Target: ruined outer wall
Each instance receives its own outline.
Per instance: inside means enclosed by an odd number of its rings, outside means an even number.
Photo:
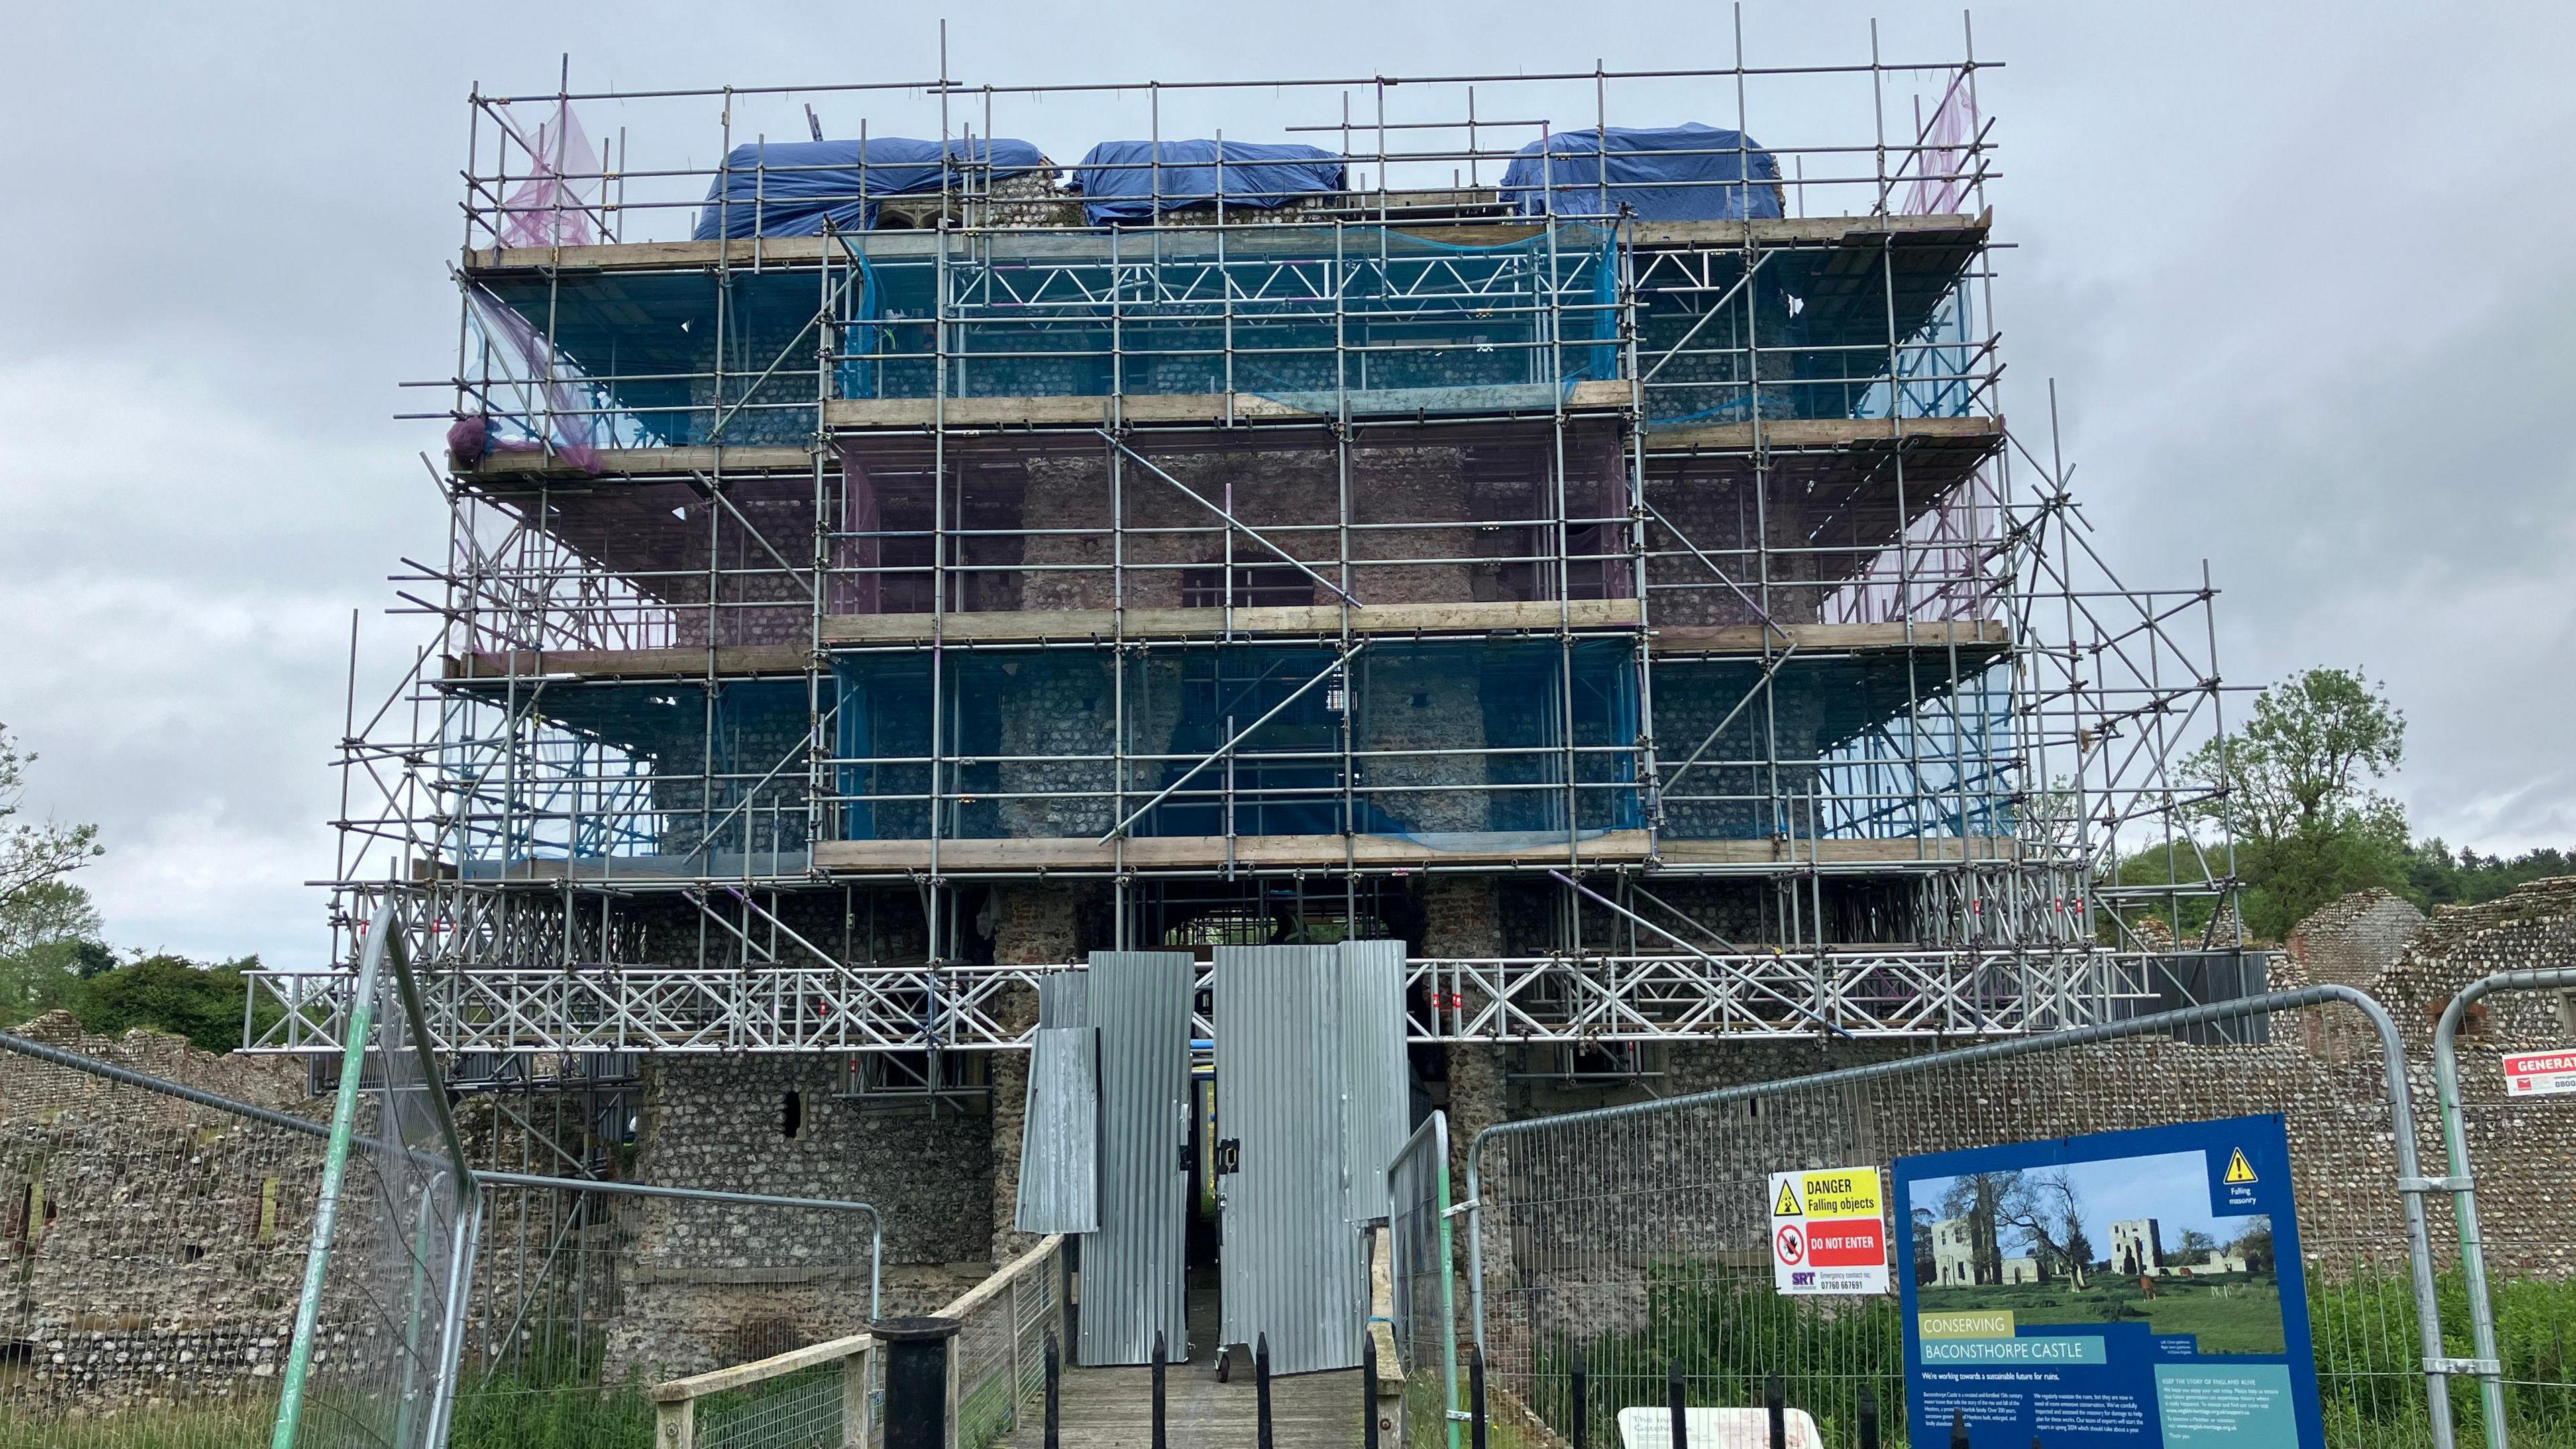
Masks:
[[[2161,1038],[2142,1038],[1993,1063],[1777,1094],[1580,1129],[1497,1139],[1485,1155],[1488,1334],[1512,1355],[1532,1341],[1633,1332],[1645,1326],[1650,1279],[1685,1264],[1754,1295],[1770,1295],[1768,1173],[1892,1162],[1901,1157],[1986,1145],[2269,1112],[2285,1116],[2304,1248],[2321,1277],[2402,1268],[2404,1247],[2391,1137],[2376,1062],[2323,1062],[2294,1046],[2200,1047]],[[1922,1049],[1905,1044],[1768,1043],[1674,1048],[1658,1091],[1674,1096],[1889,1061]],[[1902,1225],[1907,1205],[1895,1202],[1890,1213]]]
[[[0,1226],[8,1271],[0,1286],[0,1344],[25,1344],[26,1372],[0,1376],[0,1420],[13,1402],[38,1410],[98,1410],[149,1398],[207,1400],[271,1393],[295,1315],[324,1149],[323,1142],[9,1053],[0,1053]],[[68,1013],[54,1011],[18,1029],[18,1035],[265,1107],[319,1117],[329,1106],[309,1101],[300,1064],[206,1053],[179,1037],[137,1029],[119,1039],[85,1034]],[[350,1342],[345,1324],[326,1314],[320,1348],[324,1360]]]
[[[2499,1273],[2576,1274],[2576,1097],[2508,1098],[2499,1060],[2501,1053],[2563,1047],[2576,1040],[2576,1003],[2557,991],[2490,996],[2469,1011],[2459,1036],[2459,1063],[2469,1159],[2479,1182],[2478,1202],[2490,1268]],[[2576,966],[2576,876],[2528,884],[2497,900],[2476,906],[2439,908],[2396,960],[2366,988],[2388,1008],[2406,1038],[2418,1112],[2425,1127],[2427,1172],[2441,1172],[2443,1148],[2433,1104],[2433,1041],[2439,1017],[2464,985],[2493,972]],[[2437,1245],[2446,1246],[2456,1238],[2452,1217],[2436,1198],[2431,1221]]]
[[[2347,896],[2320,909],[2292,930],[2284,944],[2275,979],[2280,986],[2337,983],[2368,990],[2389,967],[2394,965],[2425,927],[2427,918],[2408,901],[2385,890],[2370,890]]]

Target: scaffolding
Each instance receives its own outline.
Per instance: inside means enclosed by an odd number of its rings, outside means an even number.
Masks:
[[[2176,773],[2185,746],[2221,728],[2211,587],[2140,592],[2111,574],[2074,502],[2055,432],[2007,425],[1993,304],[1992,139],[1970,33],[1950,59],[1860,60],[1643,72],[1048,85],[928,79],[894,85],[472,98],[456,373],[440,380],[447,554],[398,576],[408,611],[436,621],[411,676],[347,731],[334,960],[385,896],[398,899],[454,1051],[977,1051],[1017,1046],[1026,1026],[993,1005],[1030,975],[990,956],[995,890],[1047,881],[1093,891],[1115,947],[1406,933],[1426,881],[1462,873],[1505,883],[1506,950],[1475,961],[1416,951],[1414,1039],[1585,1044],[1733,1034],[1951,1035],[2050,1029],[2122,1016],[2170,984],[2134,921],[2234,889],[2225,840],[2193,825],[2209,787]],[[1077,174],[1144,198],[1110,221],[1003,140],[1062,112],[1149,139]],[[1337,146],[1339,184],[1285,192],[1227,162],[1225,109]],[[1604,139],[1628,119],[1714,119],[1695,180],[1619,174]],[[327,1047],[344,971],[264,975],[285,1011],[255,1049]],[[872,174],[870,137],[937,134],[934,164]],[[772,135],[821,137],[825,109],[860,136],[829,165]],[[2119,863],[2152,845],[2170,867],[2154,886],[2122,886]],[[1162,157],[1200,125],[1219,138],[1195,170]],[[2197,949],[2239,947],[2222,909]]]

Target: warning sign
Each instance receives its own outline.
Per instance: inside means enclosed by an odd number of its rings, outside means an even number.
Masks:
[[[1772,1174],[1768,1182],[1776,1288],[1782,1294],[1884,1294],[1888,1285],[1887,1240],[1878,1169],[1874,1166]]]
[[[2502,1060],[2508,1094],[2514,1096],[2576,1094],[2576,1048],[2504,1055]]]
[[[2234,1149],[2223,1179],[2224,1183],[2230,1185],[2255,1183],[2258,1179],[2242,1147]]]

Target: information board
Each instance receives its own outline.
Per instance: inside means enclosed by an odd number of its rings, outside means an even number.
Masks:
[[[2270,1115],[1999,1146],[1897,1160],[1892,1191],[1908,1239],[1898,1253],[1911,1441],[1916,1449],[1948,1449],[1954,1423],[1964,1423],[1972,1449],[2160,1449],[2321,1449],[2324,1443],[2283,1120]]]

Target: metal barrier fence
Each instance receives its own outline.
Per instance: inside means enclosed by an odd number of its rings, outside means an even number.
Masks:
[[[301,1289],[322,1198],[332,1129],[287,1109],[312,1111],[302,1070],[261,1060],[195,1058],[174,1038],[95,1041],[47,1024],[88,1051],[0,1034],[0,1198],[8,1251],[0,1330],[0,1446],[54,1449],[231,1449],[273,1444]],[[875,1317],[882,1230],[869,1206],[509,1173],[474,1173],[479,1211],[447,1227],[448,1262],[418,1247],[436,1236],[435,1218],[394,1214],[373,1160],[387,1154],[378,1113],[359,1113],[309,1348],[307,1387],[295,1424],[298,1443],[628,1449],[651,1439],[655,1415],[643,1387],[676,1356],[709,1364],[760,1357],[812,1341],[814,1316]],[[791,1444],[811,1385],[777,1381],[705,1404],[700,1422],[733,1427],[705,1442]],[[371,1063],[358,1090],[362,1105],[384,1093],[382,1064]],[[473,1291],[433,1295],[429,1285],[467,1271]],[[223,1092],[137,1069],[206,1073]]]
[[[2576,1101],[2551,1092],[2549,1078],[2576,1075],[2576,1051],[2544,1049],[2567,1041],[2576,1022],[2576,968],[2498,972],[2468,984],[2447,1003],[2437,1024],[2434,1046],[2435,1082],[2451,1193],[2470,1332],[2470,1369],[2479,1377],[2479,1415],[2487,1447],[2576,1445],[2576,1361],[2569,1356],[2576,1321],[2576,1192],[2569,1189],[2571,1141],[2576,1141]],[[2495,1070],[2463,1075],[2458,1057],[2464,1029],[2500,1052],[2557,1059],[2495,1062]],[[2513,1203],[2512,1228],[2499,1232],[2481,1221],[2478,1203],[2480,1185]]]
[[[654,1425],[642,1388],[678,1363],[710,1368],[833,1337],[830,1324],[872,1320],[881,1308],[883,1223],[871,1205],[471,1169],[434,1060],[418,1047],[421,1012],[396,933],[379,917],[352,997],[331,1123],[320,1122],[301,1068],[252,1058],[209,1059],[174,1037],[88,1040],[67,1017],[44,1024],[48,1033],[132,1064],[0,1034],[0,1210],[6,1210],[6,1298],[0,1298],[0,1448],[226,1449],[230,1446],[622,1446],[645,1442]],[[221,1091],[153,1073],[203,1076]],[[770,1406],[738,1405],[756,1422]]]
[[[433,1449],[446,1444],[482,1210],[427,1036],[391,908],[380,913],[366,939],[320,1179],[301,1293],[282,1371],[274,1448],[350,1445]]]
[[[196,1059],[184,1042],[166,1038],[80,1044],[198,1071],[266,1105],[25,1038],[3,1036],[13,1078],[0,1110],[0,1200],[15,1199],[9,1234],[14,1373],[0,1396],[15,1403],[0,1424],[0,1444],[32,1424],[31,1444],[61,1445],[362,1445],[420,1449],[445,1444],[479,1204],[431,1065],[415,1045],[406,983],[380,939],[365,953],[351,1010],[351,1051],[328,1126],[284,1109],[303,1105],[302,1082],[261,1065]]]
[[[1390,1326],[1406,1379],[1405,1412],[1409,1440],[1454,1444],[1458,1430],[1449,1415],[1464,1408],[1459,1392],[1451,1190],[1449,1176],[1450,1141],[1445,1112],[1434,1111],[1397,1152],[1388,1169],[1390,1206],[1388,1259],[1391,1282]],[[1449,1424],[1436,1440],[1418,1426]]]
[[[457,1449],[506,1449],[529,1442],[602,1449],[642,1443],[654,1430],[659,1383],[811,1352],[813,1344],[843,1341],[878,1314],[883,1228],[868,1204],[482,1171],[487,1206],[452,1445]],[[697,1391],[697,1443],[807,1443],[791,1433],[829,1417],[837,1432],[841,1388],[835,1370],[788,1378],[783,1372],[755,1375],[726,1392]]]
[[[1667,1403],[1667,1370],[1679,1370],[1692,1403],[1758,1405],[1768,1376],[1782,1378],[1790,1405],[1813,1414],[1829,1446],[1854,1444],[1863,1389],[1874,1391],[1894,1443],[1904,1435],[1903,1327],[1894,1297],[1806,1298],[1773,1292],[1768,1174],[1879,1163],[1930,1152],[2270,1112],[2286,1119],[2305,1278],[2329,1443],[2374,1448],[2453,1445],[2451,1377],[2468,1367],[2444,1349],[2402,1043],[2385,1010],[2360,992],[2329,985],[2027,1039],[1923,1053],[1897,1045],[1846,1045],[1847,1068],[1792,1077],[1799,1046],[1674,1048],[1667,1078],[1758,1079],[1662,1101],[1505,1123],[1480,1133],[1468,1150],[1469,1289],[1498,1419],[1552,1438],[1569,1434],[1570,1370],[1588,1366],[1591,1441],[1609,1443],[1619,1408]],[[2255,1352],[2260,1327],[2215,1308],[2199,1330],[2209,1351]],[[2229,1032],[2207,1045],[2187,1040],[2194,1028],[2234,1018],[2273,1023],[2271,1033]],[[1898,1204],[1899,1251],[1930,1252],[1906,1204]],[[2360,1016],[2298,1032],[2296,1016],[2340,1005]]]
[[[26,1027],[49,1040],[0,1035],[0,1239],[0,1447],[64,1449],[219,1449],[268,1443],[276,1417],[279,1364],[295,1312],[325,1151],[322,1124],[287,1115],[305,1096],[300,1068],[225,1061],[201,1102],[86,1069],[159,1067],[179,1052],[82,1037],[67,1015]],[[256,1098],[284,1121],[234,1111],[227,1097]],[[103,1065],[67,1046],[124,1058]]]
[[[0,1099],[0,1201],[7,1209],[6,1351],[0,1351],[0,1445],[92,1446],[362,1445],[420,1449],[445,1443],[477,1214],[476,1194],[427,1059],[414,1049],[400,975],[379,943],[366,953],[352,1007],[352,1038],[373,1048],[372,1069],[345,1072],[328,1127],[311,1118],[300,1078],[257,1063],[203,1059],[173,1038],[89,1041],[66,1018],[43,1023],[46,1033],[134,1061],[130,1066],[18,1036],[0,1037],[11,1056]],[[147,1065],[192,1071],[226,1090],[157,1077]]]

